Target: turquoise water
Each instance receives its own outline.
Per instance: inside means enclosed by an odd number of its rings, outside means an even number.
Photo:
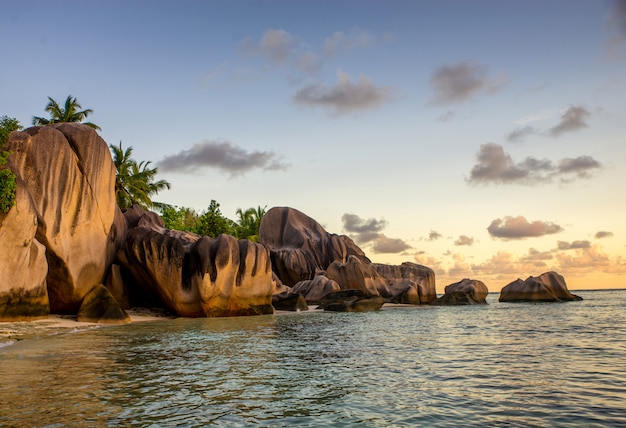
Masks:
[[[561,304],[525,304],[497,303],[497,295],[490,294],[488,306],[456,307],[391,307],[378,312],[350,314],[313,312],[227,319],[177,319],[97,329],[24,341],[0,349],[0,426],[156,426],[322,426],[413,426],[436,427],[505,426],[509,427],[626,426],[626,290],[576,292],[586,300]]]

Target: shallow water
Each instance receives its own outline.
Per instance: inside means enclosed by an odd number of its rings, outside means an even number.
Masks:
[[[455,307],[395,307],[369,313],[306,313],[222,319],[177,319],[104,328],[23,341],[0,349],[0,426],[210,426],[425,426],[429,427],[490,426],[524,427],[533,426],[626,426],[626,290],[576,292],[586,300],[580,302],[529,304],[497,303],[497,294],[489,295],[489,306]]]

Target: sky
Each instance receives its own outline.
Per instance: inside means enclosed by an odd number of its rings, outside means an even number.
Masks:
[[[314,218],[330,232],[349,235],[375,263],[415,262],[435,269],[438,293],[448,284],[467,278],[482,280],[494,293],[512,281],[552,270],[562,273],[570,289],[626,288],[626,117],[626,0],[353,0],[199,1],[96,0],[66,1],[0,0],[0,112],[30,127],[33,116],[44,116],[49,96],[62,103],[69,94],[95,112],[87,119],[101,126],[100,134],[107,143],[133,148],[134,159],[151,161],[171,187],[153,199],[202,212],[215,199],[224,215],[235,220],[237,208],[290,206]]]

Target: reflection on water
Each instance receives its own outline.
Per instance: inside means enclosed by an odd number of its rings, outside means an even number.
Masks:
[[[312,313],[220,319],[177,319],[106,328],[25,341],[0,349],[0,426],[204,426],[212,424],[230,426],[626,426],[626,368],[625,291],[580,292],[585,301],[562,304],[509,304],[493,302],[487,307],[405,307],[358,314]]]

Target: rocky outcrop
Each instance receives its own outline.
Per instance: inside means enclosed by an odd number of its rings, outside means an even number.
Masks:
[[[360,290],[371,296],[377,296],[390,297],[391,295],[384,278],[379,275],[373,267],[362,259],[354,256],[349,256],[345,263],[335,261],[327,269],[326,276],[340,285],[342,289],[349,289]]]
[[[330,293],[336,292],[341,290],[340,285],[325,276],[325,272],[321,271],[311,280],[301,281],[294,285],[291,290],[293,293],[297,293],[303,296],[308,304],[318,304],[321,299],[326,295]]]
[[[324,311],[341,312],[355,312],[376,311],[380,309],[387,300],[380,296],[373,296],[362,290],[347,289],[328,294],[322,298],[317,309],[323,309]]]
[[[48,316],[50,310],[46,285],[46,279],[48,268],[45,256],[45,248],[35,237],[37,229],[37,214],[34,206],[23,184],[18,179],[16,197],[16,205],[10,209],[8,213],[0,213],[0,321],[12,321],[31,320]]]
[[[445,294],[433,302],[433,305],[462,305],[483,304],[487,304],[486,299],[489,292],[487,286],[482,281],[469,279],[466,278],[458,282],[446,286],[444,290]]]
[[[100,284],[95,287],[85,296],[77,313],[77,322],[88,322],[108,324],[126,324],[131,322],[130,316],[120,307],[115,299],[109,291],[104,285]]]
[[[581,297],[571,294],[567,288],[564,278],[559,274],[555,272],[546,272],[537,277],[530,276],[525,280],[518,279],[502,288],[499,300],[501,302],[557,302],[582,300]]]
[[[277,310],[286,311],[306,311],[309,309],[307,303],[302,295],[296,293],[288,292],[284,292],[279,294],[274,294],[272,297],[272,303],[273,307]]]
[[[405,262],[398,266],[373,263],[372,266],[380,276],[386,280],[390,293],[394,296],[391,301],[395,303],[410,304],[431,304],[437,297],[435,283],[435,274],[433,270],[425,266],[409,262]]]
[[[57,313],[76,313],[84,297],[93,287],[102,282],[113,255],[113,248],[119,235],[113,226],[117,208],[114,193],[115,170],[107,144],[88,126],[77,124],[61,123],[43,127],[35,127],[12,133],[6,148],[13,152],[8,165],[18,178],[18,186],[24,189],[17,194],[19,199],[31,199],[36,219],[36,240],[44,246],[48,268],[46,280],[50,311]],[[15,266],[7,268],[17,273],[8,277],[8,283],[13,283],[19,269]],[[23,206],[25,202],[17,202]]]
[[[264,216],[259,229],[260,242],[269,249],[273,270],[285,285],[292,286],[301,281],[313,279],[319,271],[324,271],[334,262],[347,263],[348,257],[353,256],[362,261],[369,262],[363,251],[347,236],[328,233],[319,223],[296,209],[285,207],[273,207]]]
[[[240,240],[228,235],[221,235],[215,238],[205,237],[165,229],[155,222],[154,213],[145,213],[134,219],[132,211],[129,215],[129,231],[127,241],[124,266],[143,287],[146,292],[155,294],[166,306],[180,316],[191,317],[214,317],[262,314],[273,313],[272,296],[275,285],[272,280],[271,264],[268,251],[262,245],[245,240]]]

